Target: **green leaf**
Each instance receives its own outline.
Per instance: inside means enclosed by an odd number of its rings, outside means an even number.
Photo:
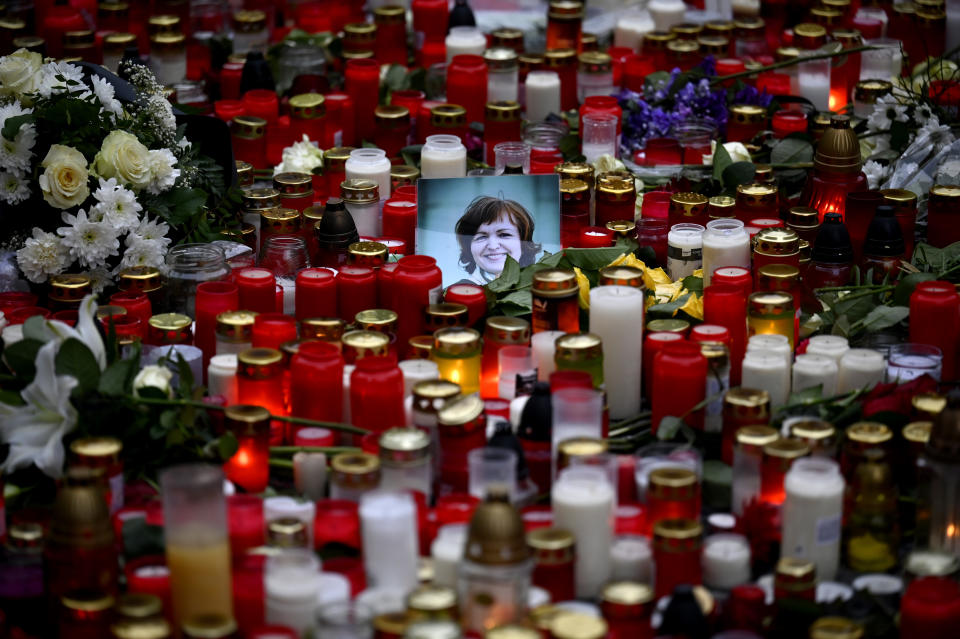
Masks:
[[[23,339],[6,348],[3,352],[3,356],[7,364],[15,375],[26,380],[32,380],[36,374],[35,363],[36,357],[38,352],[44,343],[34,339]]]
[[[71,375],[77,379],[79,384],[73,393],[80,394],[86,393],[96,389],[100,378],[100,370],[96,359],[88,347],[76,338],[71,338],[64,341],[60,348],[55,360],[56,374],[61,375]]]
[[[573,161],[573,158],[582,157],[581,153],[580,138],[576,133],[571,133],[561,138],[559,145],[559,149],[561,153],[566,161]]]
[[[488,290],[495,292],[502,292],[516,287],[519,282],[520,274],[520,268],[519,264],[513,257],[508,255],[505,262],[504,267],[498,278],[491,282],[487,286]]]
[[[163,527],[148,524],[145,517],[133,517],[124,520],[122,537],[124,545],[124,557],[129,560],[148,555],[163,555],[165,551]]]
[[[390,91],[394,91],[403,89],[407,81],[407,69],[405,66],[397,64],[391,64],[386,73],[383,82]]]
[[[676,312],[687,302],[692,293],[688,293],[681,296],[675,301],[657,304],[652,306],[647,309],[647,313],[648,317],[653,315],[659,318],[668,318],[673,317]]]
[[[527,312],[532,312],[532,293],[528,290],[517,290],[519,291],[514,291],[505,296],[501,301],[510,304],[525,308]]]
[[[683,287],[689,291],[702,297],[704,285],[704,281],[702,277],[692,275],[683,279],[682,282]]]
[[[190,400],[195,380],[194,379],[192,370],[187,362],[181,354],[177,351],[175,362],[179,379],[178,384],[178,394],[183,398]]]
[[[23,325],[23,338],[32,339],[45,343],[50,340],[50,333],[47,329],[45,317],[40,316],[34,316],[27,319]]]
[[[905,306],[878,306],[869,312],[866,317],[862,320],[862,327],[869,332],[873,332],[889,328],[898,324],[909,316],[909,308]]]
[[[626,252],[628,252],[618,247],[612,247],[608,248],[595,248],[591,249],[579,248],[573,248],[565,249],[564,253],[571,266],[579,268],[584,271],[596,271],[601,268],[606,266]]]
[[[791,393],[787,401],[787,405],[804,404],[822,399],[822,384],[799,391]]]
[[[217,440],[217,449],[221,459],[225,461],[231,458],[238,451],[238,441],[234,434],[230,432],[226,432]]]
[[[5,138],[12,141],[16,137],[22,125],[35,120],[35,116],[32,114],[26,114],[7,118],[0,133]]]
[[[748,161],[742,161],[733,163],[726,167],[722,174],[722,181],[725,188],[731,190],[735,190],[739,185],[751,182],[755,174],[755,167],[753,163]]]
[[[423,145],[420,144],[416,145],[411,145],[401,149],[401,156],[403,159],[405,164],[419,168],[420,166],[420,157]]]
[[[98,388],[101,393],[112,396],[121,396],[128,393],[132,388],[132,383],[138,369],[138,364],[135,360],[129,359],[121,359],[110,365],[102,374],[99,381]]]
[[[682,427],[686,425],[681,418],[673,416],[664,416],[661,420],[656,432],[657,438],[662,441],[668,441],[673,440],[680,431]]]
[[[722,143],[717,143],[713,158],[713,178],[718,181],[722,181],[723,172],[734,162]]]
[[[814,149],[810,142],[805,140],[794,138],[785,138],[773,147],[771,151],[771,163],[778,164],[809,162],[813,160]]]
[[[900,306],[909,306],[910,297],[918,284],[922,282],[935,280],[936,276],[934,273],[924,272],[910,274],[900,280],[894,289],[893,298],[894,303]]]
[[[520,317],[528,315],[531,313],[530,308],[510,302],[498,303],[496,307],[496,313],[502,315],[510,317]]]

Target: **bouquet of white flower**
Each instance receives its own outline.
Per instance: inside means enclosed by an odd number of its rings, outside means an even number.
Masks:
[[[205,207],[215,209],[226,193],[223,168],[204,156],[188,140],[160,86],[148,68],[132,62],[125,70],[137,99],[121,103],[115,90],[124,82],[100,68],[42,59],[38,53],[21,50],[0,59],[0,226],[5,249],[15,251],[18,266],[28,281],[39,285],[56,273],[84,272],[90,275],[97,292],[110,283],[120,269],[142,265],[160,267],[171,242],[187,239],[198,241],[217,239],[220,223],[207,217]]]

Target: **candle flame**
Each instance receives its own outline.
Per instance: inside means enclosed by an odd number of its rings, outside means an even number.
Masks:
[[[946,536],[949,538],[955,537],[957,534],[957,526],[953,524],[948,524],[946,531]]]
[[[237,451],[235,457],[235,461],[237,465],[241,466],[245,466],[251,464],[251,460],[248,452],[244,448]]]

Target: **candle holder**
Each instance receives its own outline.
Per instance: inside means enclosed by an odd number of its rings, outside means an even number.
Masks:
[[[766,504],[777,506],[782,505],[786,497],[784,483],[787,473],[795,460],[810,454],[809,446],[800,440],[789,438],[781,438],[764,446],[761,467],[760,501]]]
[[[699,585],[702,581],[701,553],[702,543],[702,526],[698,521],[686,519],[669,519],[658,522],[654,527],[653,538],[655,569],[655,594],[658,598],[673,593],[675,587],[682,584]]]
[[[468,493],[469,478],[467,456],[469,451],[486,445],[486,420],[483,401],[475,395],[463,395],[449,401],[437,412],[438,439],[440,458],[440,488],[448,487],[458,492]]]
[[[674,467],[664,467],[652,470],[648,475],[646,497],[648,526],[652,529],[659,521],[670,519],[699,519],[700,511],[700,487],[696,472],[688,468]]]
[[[419,491],[429,499],[432,494],[432,474],[433,461],[431,457],[431,440],[430,433],[417,428],[391,428],[382,433],[379,439],[381,475],[381,483],[393,489]]]
[[[836,573],[839,561],[845,483],[838,464],[831,459],[819,458],[798,459],[791,465],[784,482],[785,498],[782,509],[782,547],[788,549],[792,556],[813,561],[820,579],[831,580]],[[805,443],[798,442],[800,446],[809,449]]]
[[[946,408],[938,415],[931,430],[930,439],[927,444],[927,458],[933,475],[930,486],[930,546],[936,550],[945,550],[956,554],[960,545],[960,509],[953,495],[960,480],[957,464],[957,453],[956,443],[960,432],[956,400],[951,397]]]
[[[652,429],[655,434],[665,416],[681,417],[694,428],[703,429],[704,417],[702,410],[692,410],[704,399],[707,375],[707,359],[703,356],[699,344],[684,341],[666,343],[661,351],[654,358],[653,369],[659,372],[654,377],[652,385]]]
[[[890,347],[889,356],[886,371],[886,379],[888,383],[903,383],[927,375],[938,381],[942,378],[944,352],[936,346],[925,344],[897,344]]]
[[[649,585],[632,581],[618,581],[609,584],[604,588],[600,606],[603,616],[609,627],[609,639],[627,639],[631,637],[646,637],[651,631],[651,617],[654,606],[654,591]]]
[[[251,493],[261,493],[267,486],[269,474],[270,413],[264,407],[249,405],[235,405],[227,408],[225,412],[225,428],[237,439],[237,450],[231,458],[224,463],[224,471],[228,479]]]
[[[575,598],[574,566],[575,562],[575,542],[573,534],[566,530],[549,527],[544,527],[529,532],[526,537],[527,543],[531,550],[534,560],[534,567],[532,575],[532,585],[546,589],[554,601],[567,601]]]

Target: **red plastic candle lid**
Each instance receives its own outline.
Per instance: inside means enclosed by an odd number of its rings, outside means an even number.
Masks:
[[[757,218],[749,221],[748,227],[749,226],[755,227],[759,229],[774,228],[784,227],[784,223],[782,220],[774,218]]]
[[[335,441],[334,433],[329,429],[314,427],[308,427],[297,430],[294,436],[294,446],[317,447],[326,447],[333,446]]]
[[[246,114],[246,109],[242,100],[232,100],[226,99],[224,100],[219,100],[214,103],[214,110],[217,117],[226,122],[230,122],[236,117],[241,116]]]
[[[780,110],[773,115],[772,122],[773,131],[778,135],[784,135],[794,132],[803,132],[807,131],[808,121],[807,115],[804,112],[795,110]]]
[[[718,76],[728,75],[745,71],[745,65],[742,60],[734,58],[721,58],[716,61],[716,71]]]

